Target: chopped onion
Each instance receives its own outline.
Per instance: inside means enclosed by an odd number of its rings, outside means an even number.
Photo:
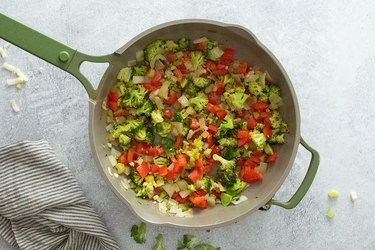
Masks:
[[[176,188],[174,185],[168,183],[163,186],[162,187],[166,193],[167,193],[169,197],[172,197],[173,193],[178,190]]]
[[[142,50],[138,50],[140,51],[137,51],[135,55],[137,63],[138,62],[140,62],[144,60],[144,51]]]
[[[156,96],[154,99],[154,101],[158,109],[163,110],[164,110],[164,106],[162,100],[161,101],[160,97]]]
[[[154,91],[149,94],[149,99],[154,102],[155,101],[155,97],[158,95],[159,89],[158,89]]]
[[[135,60],[129,60],[127,66],[130,67],[135,66],[137,63],[137,61]]]
[[[350,198],[353,203],[357,200],[357,193],[355,191],[351,191],[350,194]]]
[[[106,126],[106,131],[108,132],[113,131],[114,127],[112,123]]]
[[[181,135],[183,134],[183,123],[179,122],[173,122],[171,123],[173,127],[175,130],[176,135],[174,136]]]
[[[178,98],[178,102],[184,107],[185,107],[189,106],[189,102],[186,96],[185,95],[181,95],[181,96],[182,97]]]
[[[260,83],[264,85],[267,83],[265,81],[266,77],[266,73],[263,73],[260,78]]]
[[[201,135],[203,138],[207,138],[209,134],[209,132],[208,131],[204,131]]]
[[[163,81],[162,85],[159,90],[158,95],[160,97],[166,100],[167,98],[168,100],[168,95],[170,83],[170,82],[166,80],[164,81]]]
[[[267,170],[267,163],[262,162],[259,164],[260,165],[256,167],[255,170],[262,174],[265,174]]]
[[[224,51],[220,49],[220,48],[216,46],[217,47],[215,47],[210,51],[211,53],[212,58],[216,59],[216,60],[220,58],[224,53]]]
[[[1,47],[0,48],[0,58],[1,56],[4,60],[7,56],[6,50]]]
[[[145,77],[143,76],[133,76],[132,80],[134,84],[144,83],[145,81]]]
[[[268,72],[269,71],[265,71],[266,76],[266,80],[271,83],[273,82],[273,80]]]
[[[10,100],[11,106],[14,112],[17,113],[21,110],[20,109],[18,105],[15,100],[11,99],[13,100]]]
[[[195,115],[196,113],[196,111],[194,110],[195,109],[190,106],[186,109],[186,113],[189,115]]]
[[[4,68],[9,71],[11,72],[15,72],[15,71],[17,68],[16,67],[9,64],[8,63],[4,63],[3,65],[3,69]]]
[[[181,179],[176,182],[176,183],[178,186],[180,190],[187,190],[187,188],[188,184],[185,180]]]
[[[165,61],[166,59],[163,55],[159,54],[155,56],[150,62],[150,67],[153,69],[155,66],[157,60],[161,61],[159,60],[161,60]]]
[[[122,179],[121,183],[123,187],[127,190],[128,190],[130,186],[129,181],[130,180],[123,178],[125,179]]]
[[[168,211],[166,204],[166,202],[162,201],[164,202],[160,202],[158,206],[159,211],[163,213],[167,213],[167,209]]]
[[[194,130],[190,129],[188,133],[186,138],[189,140],[194,134],[196,132]]]
[[[198,119],[200,128],[203,129],[205,129],[206,125],[206,122],[204,117]]]
[[[110,154],[114,157],[119,157],[121,154],[121,152],[120,152],[114,148],[112,148]]]
[[[25,82],[23,78],[19,77],[11,79],[9,79],[7,81],[7,85],[10,86],[21,84]]]
[[[107,157],[112,167],[114,167],[117,163],[117,162],[116,158],[112,155],[108,155]]]
[[[245,201],[249,199],[245,196],[243,195],[242,195],[237,199],[239,200],[232,200],[232,202],[235,206],[236,205]]]
[[[194,44],[203,43],[210,41],[207,39],[209,38],[204,37],[200,37],[202,38],[199,38],[193,41]]]

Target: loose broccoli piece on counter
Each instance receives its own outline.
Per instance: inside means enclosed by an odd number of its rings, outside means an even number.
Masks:
[[[145,99],[145,95],[147,94],[147,90],[142,86],[138,85],[131,88],[128,91],[124,96],[122,100],[123,105],[127,106],[125,107],[130,107],[135,108],[139,107],[143,104]]]
[[[156,133],[157,133],[162,137],[167,137],[170,132],[172,128],[172,125],[170,123],[164,122],[160,122],[162,123],[158,123],[155,125],[155,129]]]
[[[178,41],[178,50],[183,51],[188,49],[189,48],[190,40],[186,38],[180,38]]]
[[[157,109],[158,110],[153,110],[151,113],[152,122],[155,124],[160,123],[164,121],[163,114],[163,112],[161,110]]]
[[[193,107],[196,111],[200,111],[203,110],[208,103],[208,99],[206,95],[204,93],[200,92],[194,97],[189,99],[189,104],[193,106]]]
[[[195,250],[220,250],[220,247],[215,247],[210,244],[206,243],[202,243],[197,245],[192,249]]]
[[[239,92],[231,93],[225,92],[224,94],[224,98],[229,107],[233,110],[239,110],[244,108],[245,103],[249,96],[249,95],[246,94],[242,92],[243,93]]]
[[[146,224],[143,222],[141,222],[141,224],[139,226],[135,224],[132,226],[131,231],[131,236],[137,243],[142,244],[146,242],[145,236],[146,234]]]
[[[193,51],[191,54],[191,62],[195,70],[198,66],[200,66],[204,64],[204,56],[202,52],[198,51]]]
[[[152,42],[148,45],[146,47],[144,51],[144,56],[146,61],[151,62],[151,60],[155,58],[156,55],[161,54],[162,54],[164,50],[163,47],[165,43],[165,41],[159,39]]]
[[[220,165],[217,172],[218,176],[218,178],[221,184],[226,187],[230,187],[234,185],[236,183],[237,177],[235,170],[236,169],[235,160],[227,160],[220,156],[214,153],[213,158],[213,159],[220,162]]]
[[[141,107],[137,108],[136,111],[136,115],[140,115],[143,114],[147,116],[150,116],[153,109],[153,103],[149,100],[148,100],[144,102]]]
[[[163,235],[159,233],[155,239],[156,239],[156,242],[152,249],[153,250],[166,250],[165,244],[164,243],[164,239]]]
[[[256,129],[254,129],[254,130],[250,132],[250,136],[258,151],[263,151],[264,147],[265,147],[267,138],[266,137],[262,132],[260,132]]]
[[[132,74],[132,68],[130,67],[124,67],[126,68],[122,68],[119,72],[117,76],[117,79],[122,81],[123,82],[129,82],[131,78]]]
[[[204,77],[193,77],[192,80],[193,83],[196,87],[201,88],[205,88],[212,83],[212,80]]]
[[[178,241],[177,250],[181,250],[186,248],[190,250],[192,250],[194,246],[198,244],[198,240],[196,236],[192,235],[185,234],[183,237],[183,239]]]
[[[147,73],[147,67],[143,65],[141,66],[134,66],[134,71],[133,75],[138,76],[145,76]]]

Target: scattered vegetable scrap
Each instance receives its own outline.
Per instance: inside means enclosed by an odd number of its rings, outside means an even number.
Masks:
[[[196,236],[187,234],[183,236],[183,239],[178,241],[177,250],[181,250],[185,249],[192,250],[220,250],[220,247],[215,247],[209,244],[205,243],[199,243],[199,242]]]
[[[350,198],[353,203],[357,200],[357,193],[355,191],[351,191],[350,194]]]
[[[11,99],[10,102],[12,109],[15,113],[17,113],[21,110],[20,109],[17,103],[14,99]]]
[[[339,194],[337,190],[333,189],[328,192],[328,197],[331,198],[338,198]]]
[[[335,213],[333,209],[328,209],[326,213],[326,216],[330,218],[333,218],[335,215]]]
[[[151,249],[154,250],[166,250],[166,248],[164,242],[164,238],[162,234],[158,234],[156,238],[156,242],[153,248]]]
[[[135,224],[135,225],[132,226],[131,231],[131,236],[137,243],[142,244],[146,242],[145,236],[146,234],[146,224],[143,222],[141,222],[141,224],[139,226]]]
[[[18,68],[14,66],[7,63],[3,63],[3,68],[11,72],[16,74],[17,77],[16,78],[8,79],[7,82],[8,86],[15,86],[18,88],[22,88],[24,83],[25,84],[28,80],[28,77]]]

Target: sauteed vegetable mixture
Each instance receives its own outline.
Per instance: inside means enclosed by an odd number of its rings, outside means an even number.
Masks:
[[[284,137],[287,132],[287,125],[277,109],[282,105],[279,87],[272,83],[266,72],[258,67],[241,60],[235,60],[235,51],[203,36],[192,42],[184,37],[177,41],[167,40],[155,40],[143,50],[136,53],[135,60],[130,61],[118,74],[118,81],[109,93],[106,102],[108,129],[110,146],[117,148],[109,158],[118,175],[125,176],[129,187],[135,191],[135,196],[158,201],[160,211],[183,216],[190,216],[193,207],[202,209],[219,204],[227,206],[247,199],[239,194],[250,184],[262,181],[268,163],[275,161],[278,153],[272,145],[284,143]]]

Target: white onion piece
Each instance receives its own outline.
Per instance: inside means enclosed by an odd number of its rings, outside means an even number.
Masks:
[[[241,195],[238,200],[234,200],[231,202],[235,205],[236,205],[245,201],[249,199],[245,196],[243,195]]]
[[[189,106],[189,102],[186,96],[185,95],[181,95],[181,96],[182,97],[178,98],[178,102],[184,107],[185,107]]]
[[[131,67],[136,65],[137,63],[137,61],[135,60],[129,60],[127,64],[128,67]]]
[[[117,161],[113,155],[108,155],[107,157],[112,167],[114,167],[117,163]]]
[[[162,101],[160,97],[156,96],[154,99],[154,101],[158,109],[163,110],[164,110],[164,106]]]
[[[163,83],[159,90],[158,95],[160,97],[166,100],[167,98],[168,100],[168,95],[170,83],[169,81],[163,81]]]
[[[15,113],[17,113],[21,110],[20,109],[18,105],[15,100],[11,99],[13,100],[10,100],[11,105],[12,109]]]
[[[132,80],[134,84],[138,84],[146,82],[145,81],[145,77],[143,76],[133,76]]]
[[[179,195],[183,198],[185,198],[191,194],[191,191],[189,190],[183,190],[179,192]]]
[[[144,51],[142,50],[138,50],[140,51],[137,51],[135,55],[137,63],[138,62],[140,62],[144,60]]]

